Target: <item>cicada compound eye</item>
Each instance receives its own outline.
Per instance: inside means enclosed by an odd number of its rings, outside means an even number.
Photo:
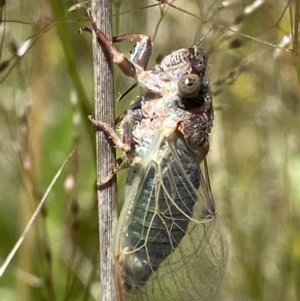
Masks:
[[[201,80],[199,76],[195,74],[190,74],[182,76],[178,83],[178,91],[180,95],[181,96],[185,98],[192,98],[197,96],[201,87]]]

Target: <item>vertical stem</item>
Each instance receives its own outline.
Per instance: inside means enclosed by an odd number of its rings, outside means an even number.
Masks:
[[[100,244],[100,266],[101,288],[101,301],[116,301],[113,267],[113,254],[112,245],[114,229],[116,217],[116,182],[114,177],[104,188],[98,191],[99,232]],[[114,126],[114,117],[113,78],[113,70],[112,61],[104,46],[101,50],[94,35],[93,36],[93,50],[94,82],[95,112],[96,120],[100,120]],[[110,173],[115,164],[115,153],[108,143],[102,132],[97,132],[96,136],[97,168],[97,176],[98,182]],[[97,25],[110,40],[112,35],[111,24],[111,0],[94,0],[92,3],[92,14],[96,21]]]
[[[300,9],[300,5],[299,0],[295,1],[295,13],[294,17],[293,40],[293,46],[294,56],[293,54],[295,66],[298,78],[298,82],[300,83],[300,60],[299,55],[300,57],[299,33],[299,27]]]

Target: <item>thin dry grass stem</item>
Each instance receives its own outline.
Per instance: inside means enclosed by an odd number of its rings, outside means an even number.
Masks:
[[[112,248],[114,231],[116,218],[116,185],[114,177],[104,189],[98,191],[99,230],[100,244],[100,267],[101,289],[101,301],[112,301],[116,300],[115,293],[113,266],[113,252]],[[100,120],[113,126],[115,110],[114,109],[113,86],[113,70],[111,58],[102,46],[100,49],[94,34],[93,45],[94,63],[94,86],[95,108],[95,114],[96,120]],[[115,153],[107,142],[103,133],[98,132],[96,140],[97,154],[97,179],[99,183],[111,170],[115,164]],[[106,36],[111,39],[112,35],[111,24],[111,1],[107,0],[100,0],[96,1],[92,1],[92,14],[96,21],[97,26],[101,29]]]
[[[293,52],[295,67],[297,74],[299,83],[300,85],[300,50],[299,37],[299,33],[300,19],[299,21],[300,15],[300,1],[298,0],[295,2],[294,11],[295,9],[294,15],[293,34]]]

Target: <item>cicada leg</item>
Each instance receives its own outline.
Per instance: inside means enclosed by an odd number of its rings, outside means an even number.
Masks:
[[[97,38],[98,43],[106,49],[111,55],[113,60],[118,66],[125,75],[133,78],[137,78],[137,76],[143,72],[147,65],[151,54],[152,49],[152,45],[151,38],[145,35],[136,33],[137,34],[127,34],[116,37],[113,38],[113,41],[108,40],[107,38],[103,33],[97,26],[91,14],[91,10],[87,9],[87,14],[91,22],[92,26]],[[127,58],[114,47],[113,42],[120,42],[133,39],[138,41],[138,42],[134,52],[132,55],[131,60]],[[90,31],[84,27],[83,30]]]
[[[98,188],[110,181],[113,176],[121,170],[128,168],[140,162],[141,158],[132,150],[131,144],[131,140],[129,139],[123,143],[116,133],[112,127],[106,123],[101,122],[96,120],[90,115],[88,118],[92,123],[95,129],[104,132],[108,139],[112,142],[113,146],[118,148],[124,152],[128,162],[125,162],[125,156],[116,160],[118,165],[113,168],[109,175],[107,175],[100,183],[96,183]]]
[[[96,130],[104,132],[107,136],[112,142],[114,146],[115,146],[124,152],[127,153],[131,151],[131,147],[130,143],[123,143],[114,130],[111,126],[106,123],[100,121],[96,121],[91,115],[87,117],[89,118],[89,119],[92,123],[95,129]]]
[[[131,34],[125,34],[120,36],[114,37],[113,38],[113,42],[116,43],[129,40],[137,40],[138,42],[136,46],[135,45],[135,50],[132,54],[131,59],[131,61],[139,66],[143,69],[147,67],[152,51],[152,42],[150,37],[143,34],[138,33],[135,33]]]
[[[125,156],[124,156],[117,159],[117,166],[114,167],[111,171],[101,182],[97,182],[96,185],[96,186],[99,190],[101,188],[110,181],[113,177],[115,175],[120,171],[124,169],[129,168],[131,164],[129,162],[125,162]]]

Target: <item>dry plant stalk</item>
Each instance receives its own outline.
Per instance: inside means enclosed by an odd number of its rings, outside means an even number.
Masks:
[[[116,183],[114,178],[104,188],[98,191],[99,230],[100,246],[100,266],[101,288],[101,295],[100,300],[105,301],[110,301],[115,300],[115,295],[113,265],[113,255],[112,248],[114,228],[114,223],[116,215]],[[100,120],[113,126],[114,118],[113,78],[113,71],[111,58],[107,52],[105,52],[103,47],[99,48],[99,45],[94,35],[93,42],[94,87],[95,109],[95,116],[96,120]],[[99,183],[111,171],[115,164],[115,155],[102,132],[97,132],[96,136],[97,170],[97,178]],[[92,14],[96,21],[98,27],[111,39],[111,0],[98,0],[92,2]]]

